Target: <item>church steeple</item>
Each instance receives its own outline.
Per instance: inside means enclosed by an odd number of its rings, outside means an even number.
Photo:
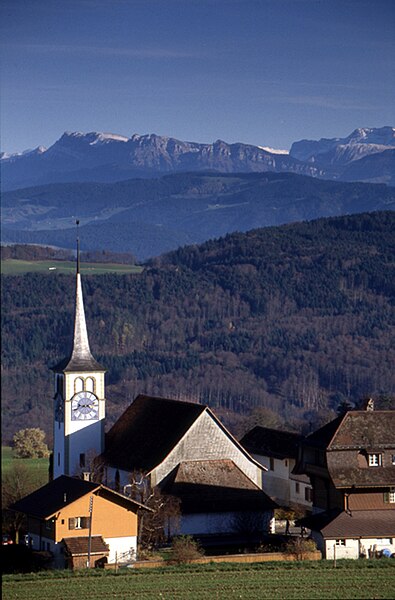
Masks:
[[[78,230],[79,221],[77,221],[77,244],[76,277],[75,315],[74,318],[74,329],[72,350],[70,356],[54,367],[54,371],[106,371],[93,357],[90,350],[85,314],[80,269],[80,248]]]
[[[77,234],[76,280],[74,324],[72,346],[71,351],[67,358],[62,361],[52,369],[55,373],[54,420],[54,447],[53,474],[54,478],[63,474],[72,475],[77,474],[88,465],[88,456],[102,454],[104,447],[105,394],[105,370],[93,357],[90,349],[84,307],[80,268],[80,255],[79,238]]]

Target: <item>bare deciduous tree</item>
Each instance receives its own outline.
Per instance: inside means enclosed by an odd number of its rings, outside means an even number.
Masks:
[[[159,546],[167,540],[173,532],[177,529],[180,517],[180,501],[176,497],[168,495],[162,493],[158,487],[152,487],[149,478],[143,474],[138,472],[131,473],[130,482],[128,489],[128,493],[133,499],[147,507],[152,509],[153,512],[140,511],[139,520],[138,543],[140,549],[151,551]]]
[[[17,461],[3,477],[2,482],[2,506],[3,528],[8,531],[18,544],[19,540],[19,533],[25,521],[25,515],[9,509],[10,506],[34,490],[34,485],[29,468]]]

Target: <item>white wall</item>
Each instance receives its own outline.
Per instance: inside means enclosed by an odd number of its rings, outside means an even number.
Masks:
[[[261,464],[267,468],[268,470],[262,474],[262,489],[271,497],[283,504],[289,504],[290,497],[289,480],[289,459],[273,459],[273,464],[274,470],[270,470],[270,460],[268,456],[253,454],[252,456]]]
[[[297,480],[290,478],[290,502],[292,503],[301,505],[311,509],[312,505],[312,501],[306,500],[306,489],[311,489],[310,494],[312,494],[312,486],[303,481]],[[297,485],[295,484],[299,484],[299,492],[297,492]]]
[[[295,460],[291,458],[278,459],[273,457],[272,462],[273,470],[270,469],[270,457],[257,454],[252,454],[253,458],[268,469],[267,471],[262,474],[262,489],[270,496],[283,505],[288,506],[293,503],[304,506],[308,508],[312,508],[312,502],[305,499],[305,488],[311,488],[311,485],[303,481],[291,479],[291,473],[295,465]],[[296,483],[299,483],[299,492],[296,491]]]
[[[107,538],[103,538],[105,543],[109,545],[109,550],[108,563],[115,563],[117,559],[118,561],[122,561],[122,557],[125,553],[129,554],[131,560],[135,560],[137,553],[137,536],[127,536],[129,537]]]
[[[393,554],[395,551],[395,538],[389,538],[383,539],[381,538],[350,538],[345,540],[345,545],[335,545],[335,540],[325,540],[325,558],[330,559],[334,559],[334,551],[336,555],[336,559],[346,558],[353,559],[358,559],[362,550],[364,550],[368,559],[369,557],[369,550],[375,550],[379,551],[385,548],[389,549]]]

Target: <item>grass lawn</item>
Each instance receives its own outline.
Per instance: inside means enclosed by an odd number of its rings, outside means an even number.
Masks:
[[[12,575],[3,575],[3,600],[82,600],[94,600],[111,598],[145,600],[155,599],[166,600],[189,599],[193,600],[236,599],[298,599],[391,599],[395,597],[395,562],[392,558],[372,561],[338,561],[336,569],[330,561],[295,563],[214,564],[190,566],[170,567],[148,570],[120,570],[117,574],[111,571],[51,572],[38,574]]]
[[[59,261],[55,260],[33,261],[10,259],[1,261],[1,273],[7,275],[18,275],[30,272],[37,272],[50,274],[54,273],[75,274],[76,265],[75,261]],[[143,267],[124,264],[100,263],[81,263],[81,274],[93,274],[116,273],[122,274],[133,273],[140,273],[143,269]]]
[[[48,458],[32,459],[17,459],[13,457],[12,447],[2,446],[1,453],[1,464],[2,478],[8,473],[13,465],[20,464],[27,467],[31,474],[32,484],[37,489],[48,482],[48,476],[49,460]]]

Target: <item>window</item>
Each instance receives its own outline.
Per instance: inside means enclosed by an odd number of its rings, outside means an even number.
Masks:
[[[78,529],[85,529],[89,528],[89,517],[85,517],[79,516],[80,517],[75,517],[69,518],[69,530]]]
[[[80,467],[85,467],[85,453],[82,453],[81,452],[79,461]]]
[[[75,379],[74,385],[74,389],[75,393],[80,392],[84,390],[84,379],[79,377]]]
[[[298,495],[300,492],[300,485],[297,481],[295,484],[295,490]]]
[[[272,471],[274,471],[274,458],[270,457],[269,460],[269,469]]]
[[[288,465],[288,461],[286,458],[284,462],[285,462],[285,467],[289,466]]]
[[[384,503],[395,503],[395,489],[394,487],[389,489],[389,491],[384,493]]]
[[[368,463],[369,467],[374,467],[383,465],[382,464],[382,458],[381,454],[375,453],[371,453],[373,454],[368,454]]]
[[[346,544],[346,543],[345,539],[339,539],[335,540],[335,545],[338,546],[345,546]]]
[[[392,461],[392,465],[395,465],[395,453],[393,456],[392,454],[392,460],[391,458]]]
[[[313,501],[312,500],[312,492],[311,488],[306,487],[305,490],[305,500],[309,502]]]
[[[87,377],[85,381],[85,389],[86,391],[95,392],[95,382],[94,378],[91,377]]]

